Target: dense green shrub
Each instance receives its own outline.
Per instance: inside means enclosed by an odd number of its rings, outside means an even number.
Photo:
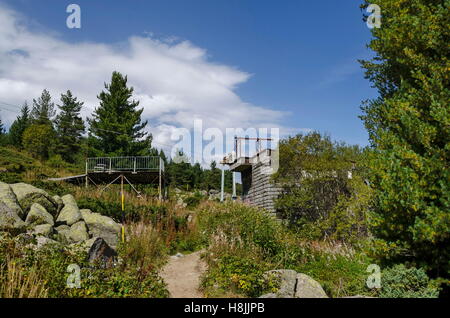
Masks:
[[[250,254],[246,250],[234,250],[221,254],[219,259],[215,263],[214,259],[209,261],[211,268],[203,279],[202,286],[207,295],[212,297],[217,296],[221,292],[242,295],[249,297],[257,297],[266,292],[272,292],[276,290],[276,280],[269,280],[264,277],[264,273],[271,268],[269,265],[255,259],[255,255]]]
[[[44,159],[48,159],[50,149],[52,144],[49,141],[54,139],[55,135],[53,128],[51,124],[39,124],[37,123],[32,125],[25,129],[22,140],[24,148],[30,153],[37,158]]]
[[[187,204],[187,208],[192,208],[190,209],[197,207],[200,203],[201,201],[205,199],[205,195],[204,197],[200,192],[196,191],[193,195],[188,196],[188,197],[183,199],[183,202]]]
[[[269,255],[275,255],[280,248],[281,243],[278,234],[282,232],[282,227],[275,219],[257,208],[231,202],[223,204],[214,204],[200,210],[199,215],[199,224],[206,237],[211,238],[217,235],[223,235],[237,244],[245,247],[246,246],[256,245],[265,253]]]
[[[366,287],[366,282],[368,275],[366,271],[367,267],[370,263],[368,259],[363,254],[355,255],[349,255],[315,250],[310,248],[304,260],[293,263],[290,267],[298,272],[306,274],[317,280],[322,286],[327,294],[331,297],[340,297],[356,295],[367,295],[372,296],[373,292]]]
[[[47,162],[48,165],[53,168],[62,168],[68,166],[68,165],[63,159],[60,154],[55,155],[51,156]]]
[[[433,284],[423,269],[418,269],[413,267],[409,268],[402,264],[400,264],[382,271],[381,282],[381,288],[378,294],[379,297],[388,298],[437,298],[439,294],[439,290]]]
[[[359,147],[334,142],[328,137],[315,132],[304,135],[300,134],[294,137],[290,137],[281,141],[279,146],[280,158],[280,168],[274,176],[274,181],[282,185],[282,192],[276,201],[275,206],[280,216],[287,220],[290,226],[296,229],[297,233],[307,239],[318,239],[329,238],[350,241],[358,240],[367,235],[367,226],[366,217],[369,207],[368,196],[370,192],[364,181],[364,171],[361,159],[363,152]]]
[[[141,279],[136,279],[139,275],[139,269],[134,267],[128,270],[118,269],[112,269],[92,271],[86,268],[83,272],[81,289],[70,289],[70,297],[90,297],[113,298],[164,298],[169,296],[169,295],[164,283],[155,270],[148,272],[146,276]]]

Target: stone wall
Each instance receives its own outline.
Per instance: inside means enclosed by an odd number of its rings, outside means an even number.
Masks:
[[[264,174],[264,170],[267,166],[263,162],[258,162],[253,164],[247,169],[241,172],[243,187],[243,201],[259,207],[265,209],[271,213],[275,213],[274,201],[278,196],[281,190],[280,188],[271,181],[271,174]]]

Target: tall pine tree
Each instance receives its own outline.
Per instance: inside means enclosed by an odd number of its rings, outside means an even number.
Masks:
[[[51,100],[51,96],[48,90],[44,89],[41,95],[37,100],[33,98],[33,107],[31,112],[31,116],[33,124],[42,125],[51,125],[51,121],[55,114],[55,108],[54,104]]]
[[[5,142],[5,132],[1,118],[0,116],[0,145],[3,145]]]
[[[436,276],[450,278],[450,161],[450,79],[449,75],[450,65],[450,20],[448,0],[366,0],[366,6],[377,3],[382,9],[381,28],[372,29],[373,39],[368,46],[376,53],[372,60],[362,61],[367,77],[379,91],[379,97],[363,104],[364,120],[374,149],[369,161],[371,172],[371,185],[375,191],[374,203],[373,232],[380,241],[379,253],[387,259],[399,262],[407,261],[426,268]]]
[[[3,135],[4,133],[4,129],[3,124],[0,116],[0,135]]]
[[[55,127],[57,139],[57,143],[55,149],[55,154],[60,154],[63,159],[68,162],[75,162],[76,156],[80,153],[82,135],[85,131],[85,127],[84,122],[80,115],[80,112],[84,103],[76,100],[78,99],[73,96],[69,89],[65,94],[61,94],[61,100],[62,104],[58,106],[60,113],[56,116],[55,123]]]
[[[221,171],[218,167],[217,169],[217,165],[216,161],[212,161],[210,165],[210,169],[206,174],[206,186],[207,190],[215,189],[216,190],[220,190],[221,186]]]
[[[151,136],[142,130],[147,126],[147,121],[141,122],[141,115],[144,109],[137,109],[139,102],[132,99],[133,87],[127,87],[127,77],[118,72],[113,72],[110,85],[105,83],[106,91],[102,91],[98,96],[101,105],[93,112],[93,118],[88,119],[90,126],[89,130],[90,140],[90,146],[94,148],[91,152],[96,155],[103,154],[103,155],[120,156],[130,155],[134,156],[139,155],[148,155],[151,147]]]
[[[26,100],[21,109],[21,113],[12,124],[9,131],[9,142],[13,145],[18,148],[22,148],[23,146],[22,140],[23,134],[26,128],[28,128],[30,124],[30,112],[29,107],[27,101],[26,103]]]

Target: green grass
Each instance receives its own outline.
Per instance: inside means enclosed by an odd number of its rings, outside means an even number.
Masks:
[[[31,183],[53,177],[58,177],[64,175],[69,175],[79,173],[81,168],[77,167],[77,166],[65,163],[56,167],[52,165],[52,161],[43,162],[34,158],[25,151],[20,151],[12,147],[0,147],[0,181],[8,183],[26,182]]]
[[[293,269],[300,273],[307,274],[319,282],[330,297],[339,297],[359,294],[372,295],[371,291],[364,286],[367,278],[366,268],[371,262],[364,253],[348,246],[343,246],[339,242],[309,241],[304,241],[272,217],[256,208],[236,203],[220,204],[208,203],[201,206],[198,214],[200,230],[203,234],[209,248],[206,258],[209,268],[203,280],[203,285],[207,293],[216,297],[229,293],[246,297],[255,297],[271,288],[270,283],[263,280],[263,273],[268,270],[277,269]]]

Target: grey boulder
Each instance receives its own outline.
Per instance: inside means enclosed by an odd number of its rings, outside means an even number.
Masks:
[[[0,202],[4,203],[4,204],[9,208],[22,219],[24,219],[25,215],[17,199],[17,198],[12,189],[8,184],[1,182],[0,183]]]
[[[84,221],[86,222],[90,234],[94,237],[99,237],[104,239],[108,245],[115,248],[118,242],[118,238],[121,231],[121,226],[117,223],[110,217],[104,216],[98,213],[94,213],[87,209],[81,209],[80,212]]]
[[[71,226],[69,231],[68,233],[68,237],[70,241],[75,243],[78,242],[88,240],[89,238],[88,230],[84,221],[79,221]]]
[[[26,218],[25,223],[29,225],[31,225],[50,224],[52,226],[54,225],[54,221],[53,216],[49,213],[47,211],[43,206],[38,203],[33,203],[35,204],[32,204]]]
[[[62,243],[66,244],[70,242],[69,234],[70,230],[70,227],[67,225],[61,225],[54,228],[56,232],[56,240]]]
[[[33,248],[38,250],[44,247],[54,246],[55,247],[60,247],[61,245],[56,241],[51,239],[44,236],[37,236],[36,239],[36,245],[33,246]]]
[[[309,276],[305,274],[299,273],[297,276],[297,284],[295,294],[295,298],[328,298],[328,297],[320,284]]]
[[[89,250],[88,255],[88,259],[89,263],[98,265],[103,268],[107,268],[112,267],[117,257],[117,254],[115,250],[111,248],[103,238],[97,238],[92,245]]]
[[[328,298],[321,285],[309,276],[292,270],[281,269],[283,270],[274,270],[266,272],[264,276],[266,279],[275,278],[279,281],[279,288],[277,292],[263,295],[259,298]]]
[[[58,205],[49,194],[45,191],[37,188],[31,185],[24,183],[18,183],[10,185],[24,213],[27,214],[31,207],[34,203],[38,203],[45,208],[48,212],[54,216],[56,215]]]
[[[67,195],[66,195],[61,198],[64,205],[64,206],[61,210],[56,220],[57,223],[64,223],[70,226],[75,223],[81,220],[82,217],[76,202],[73,196],[69,194]]]
[[[80,251],[89,252],[90,249],[94,243],[98,238],[99,237],[92,237],[94,238],[87,239],[87,240],[74,243],[72,243],[69,245],[72,250],[76,251]]]
[[[282,269],[280,270],[272,270],[265,273],[265,279],[277,279],[279,288],[277,292],[275,293],[276,297],[271,297],[267,294],[265,298],[293,298],[295,294],[296,282],[297,272],[293,270]]]
[[[16,212],[9,207],[4,203],[0,201],[0,230],[8,231],[21,232],[25,231],[26,229],[26,225],[24,221],[19,217]]]
[[[55,195],[52,197],[53,201],[57,204],[57,214],[59,214],[59,213],[64,206],[64,203],[61,197],[57,195]]]
[[[53,228],[51,224],[42,224],[35,226],[32,232],[32,234],[39,236],[39,235],[41,236],[50,237],[53,233],[54,232]]]

